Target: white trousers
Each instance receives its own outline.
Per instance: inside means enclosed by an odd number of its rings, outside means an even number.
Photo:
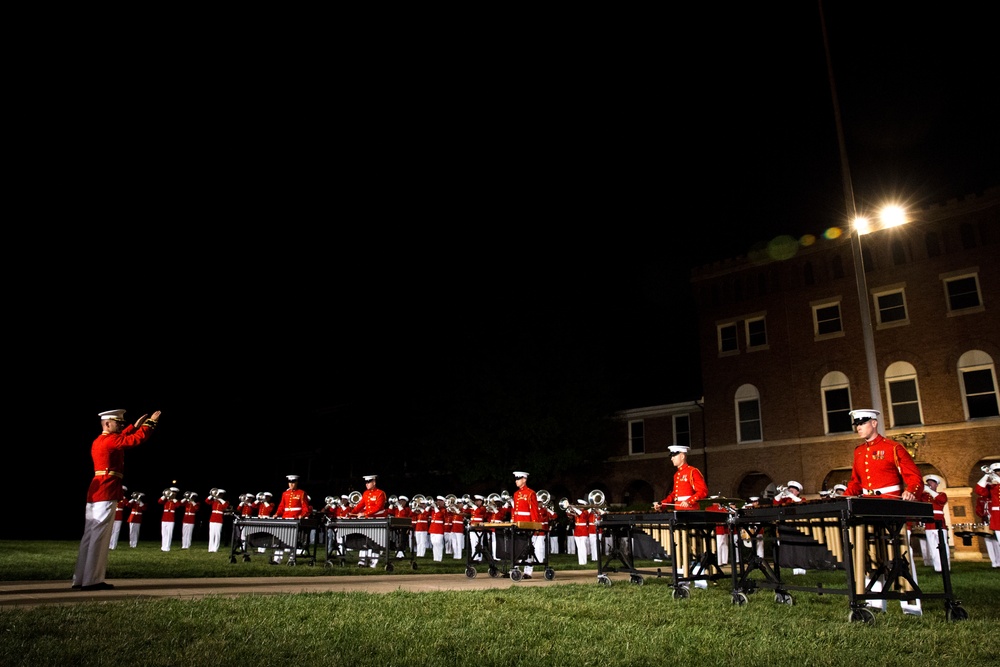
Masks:
[[[589,536],[590,546],[590,550],[589,554],[591,561],[597,561],[599,557],[598,552],[598,547],[597,543],[598,535],[595,533],[591,533]]]
[[[987,551],[993,568],[1000,568],[1000,531],[994,531],[994,535],[991,537],[984,538],[985,540]]]
[[[429,534],[433,557],[433,561],[438,562],[442,562],[445,550],[445,535],[441,534]]]
[[[209,522],[209,535],[208,552],[213,553],[218,551],[221,543],[222,523],[220,522]]]
[[[589,536],[573,536],[572,540],[576,547],[575,549],[578,559],[578,564],[583,565],[587,564],[587,557],[589,541]]]
[[[182,549],[189,549],[192,545],[194,525],[193,523],[182,523]]]
[[[931,564],[936,572],[942,572],[942,564],[939,549],[939,532],[935,529],[927,531],[925,536],[926,540],[928,555]],[[944,545],[946,557],[950,566],[950,551],[946,540]],[[927,563],[927,559],[925,559],[925,564]]]
[[[452,551],[454,559],[461,559],[464,546],[464,532],[451,532],[452,542]]]
[[[121,526],[123,522],[119,520],[113,522],[111,537],[109,543],[109,549],[113,550],[116,548],[120,533]]]
[[[99,501],[92,503],[87,503],[85,513],[85,527],[79,550],[73,581],[74,585],[88,586],[104,582],[106,572],[110,540],[118,501]]]
[[[558,541],[558,537],[556,536],[550,535],[549,542],[549,550],[550,554],[559,554]]]
[[[717,560],[717,564],[720,566],[728,565],[729,561],[729,535],[718,535],[717,533],[716,538],[717,548],[716,552]]]
[[[141,523],[129,523],[129,539],[130,547],[135,548],[139,542]]]
[[[161,551],[170,551],[173,534],[175,525],[173,520],[169,521],[161,521]]]
[[[425,531],[416,531],[414,532],[416,543],[416,557],[425,557],[429,544],[428,532],[424,530]]]
[[[545,535],[532,535],[531,538],[532,547],[534,552],[534,558],[541,562],[545,559],[545,551],[547,539]],[[523,573],[530,576],[533,572],[533,565],[524,565],[523,569]]]

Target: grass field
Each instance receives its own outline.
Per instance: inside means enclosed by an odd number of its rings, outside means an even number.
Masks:
[[[985,561],[953,563],[952,587],[969,619],[947,621],[942,599],[925,602],[923,617],[904,615],[895,601],[870,624],[850,621],[846,595],[794,592],[794,605],[776,603],[774,593],[763,588],[749,594],[746,605],[733,605],[731,578],[723,578],[685,598],[674,598],[670,578],[646,577],[641,587],[617,575],[613,586],[573,584],[434,593],[327,593],[171,600],[101,602],[0,611],[0,665],[134,665],[233,666],[317,664],[427,666],[561,665],[642,666],[666,663],[773,667],[790,661],[797,665],[912,665],[927,662],[960,661],[964,664],[991,664],[996,658],[995,630],[1000,620],[1000,574]],[[155,543],[113,551],[108,578],[274,576],[328,577],[385,574],[382,568],[269,565],[265,558],[230,564],[228,552],[208,554],[205,543],[195,543],[193,550],[161,552]],[[20,542],[0,541],[0,580],[70,580],[78,543],[57,541]],[[793,578],[796,586],[844,588],[843,572],[813,571]],[[464,573],[464,559],[437,564],[419,558],[417,573]],[[919,582],[927,594],[943,592],[942,576],[918,565]],[[555,555],[549,561],[555,571],[579,568],[575,556]],[[405,561],[393,574],[404,578],[414,572]],[[638,568],[664,566],[660,563],[637,563]]]

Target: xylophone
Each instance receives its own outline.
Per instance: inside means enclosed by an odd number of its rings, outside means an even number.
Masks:
[[[318,526],[318,518],[308,517],[301,519],[286,519],[251,517],[246,518],[235,516],[233,523],[232,550],[229,563],[237,562],[236,554],[242,552],[244,562],[250,562],[252,552],[264,553],[268,551],[288,553],[287,565],[294,566],[297,562],[297,556],[306,556],[310,565],[314,565],[316,558],[316,544],[310,544],[310,531]]]
[[[910,605],[923,599],[944,599],[947,620],[963,620],[969,616],[952,594],[949,568],[943,570],[944,593],[928,593],[921,590],[909,559],[908,543],[904,531],[907,523],[933,521],[932,504],[894,499],[842,497],[777,506],[745,507],[737,511],[731,548],[734,605],[747,604],[746,592],[752,592],[757,585],[775,590],[775,602],[792,605],[793,599],[789,592],[793,590],[819,593],[848,595],[850,603],[849,621],[875,622],[867,600],[896,600]],[[839,530],[847,581],[845,590],[788,585],[782,580],[780,562],[780,541],[774,545],[775,551],[773,562],[769,563],[755,553],[737,555],[741,530],[755,535],[761,527],[777,528],[784,525],[818,520],[825,530]],[[764,573],[764,582],[749,578],[755,570]],[[942,562],[947,562],[943,533],[940,542]]]
[[[599,541],[598,582],[609,587],[612,583],[605,570],[618,571],[618,567],[609,567],[616,559],[630,575],[630,582],[639,585],[644,583],[642,575],[667,576],[662,568],[639,570],[635,565],[636,539],[648,534],[665,547],[665,552],[670,558],[671,587],[675,598],[690,597],[690,582],[705,582],[726,576],[718,567],[715,547],[716,526],[729,524],[731,517],[729,511],[679,510],[663,512],[605,512],[599,521],[605,539]],[[612,545],[610,554],[605,553],[607,541]]]
[[[345,549],[370,550],[377,553],[373,562],[377,565],[384,553],[386,562],[385,569],[388,573],[394,571],[393,561],[397,552],[408,553],[412,569],[418,569],[410,544],[410,533],[413,521],[408,517],[385,517],[383,518],[339,518],[327,521],[327,526],[334,531],[334,539],[330,540],[331,544],[336,545],[338,541],[342,541]],[[326,566],[333,566],[332,556],[329,545]],[[347,554],[340,554],[341,565],[345,564]]]

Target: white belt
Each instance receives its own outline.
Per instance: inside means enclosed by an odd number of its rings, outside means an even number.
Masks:
[[[686,501],[692,497],[689,495],[687,496],[680,496],[676,497],[676,500],[679,501]]]
[[[886,494],[892,492],[896,492],[900,490],[900,485],[892,485],[894,486],[881,487],[883,488],[869,490],[865,489],[862,490],[863,495],[879,495]]]

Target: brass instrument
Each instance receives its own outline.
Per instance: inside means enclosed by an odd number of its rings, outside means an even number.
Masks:
[[[399,504],[398,498],[396,495],[392,495],[388,497],[387,501],[387,505],[392,506],[397,506],[398,508],[398,502]]]
[[[572,514],[578,516],[582,514],[582,510],[578,507],[573,505],[569,502],[568,498],[565,497],[559,500],[558,507],[568,514]]]
[[[539,505],[548,505],[551,499],[549,491],[543,489],[536,492],[537,501]]]
[[[361,501],[362,497],[362,493],[358,491],[354,491],[349,494],[348,501],[351,507],[355,507]]]
[[[322,509],[332,508],[338,504],[338,499],[333,496],[326,496],[325,499],[326,506]]]
[[[511,495],[508,491],[504,490],[500,494],[500,499],[504,506],[512,506],[512,499]]]

